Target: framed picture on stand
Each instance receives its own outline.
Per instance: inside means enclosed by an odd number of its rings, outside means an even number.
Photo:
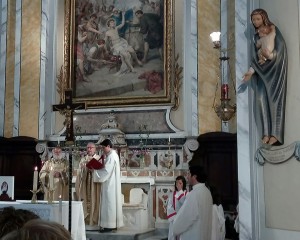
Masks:
[[[0,188],[1,192],[0,197],[0,201],[10,201],[14,200],[14,176],[0,176]]]

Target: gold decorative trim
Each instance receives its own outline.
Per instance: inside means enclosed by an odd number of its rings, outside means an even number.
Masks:
[[[183,67],[178,64],[179,55],[178,53],[175,59],[175,76],[173,90],[174,88],[174,105],[171,109],[171,110],[176,111],[178,109],[180,102],[179,96],[181,85],[182,87],[182,81],[183,75],[182,77]]]

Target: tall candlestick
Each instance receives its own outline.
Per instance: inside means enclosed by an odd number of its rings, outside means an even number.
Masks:
[[[54,183],[54,181],[53,168],[51,165],[49,176],[49,188],[52,189],[53,189]]]
[[[37,167],[35,167],[33,178],[33,191],[37,191],[37,186],[38,178],[38,174]]]
[[[63,224],[62,219],[62,197],[63,196],[59,195],[59,220],[61,224]]]

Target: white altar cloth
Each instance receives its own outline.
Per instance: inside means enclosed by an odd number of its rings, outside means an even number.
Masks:
[[[62,201],[62,214],[60,214],[59,205],[58,201],[54,201],[52,204],[48,204],[47,201],[40,201],[34,204],[27,200],[18,200],[15,202],[0,202],[0,208],[11,206],[17,209],[24,209],[29,210],[35,213],[42,219],[57,222],[61,224],[68,230],[68,213],[69,201]],[[73,240],[86,240],[85,228],[84,215],[83,211],[82,202],[78,201],[72,201],[72,215],[71,234]]]

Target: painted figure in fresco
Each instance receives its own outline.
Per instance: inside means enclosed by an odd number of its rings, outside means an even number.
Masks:
[[[147,35],[144,39],[144,56],[142,62],[147,62],[149,50],[150,49],[158,48],[159,52],[161,59],[163,59],[162,46],[163,48],[163,26],[161,23],[161,19],[159,15],[151,13],[145,13],[141,10],[137,10],[135,13],[136,17],[139,19],[140,23],[140,31],[141,33]]]
[[[121,57],[122,63],[125,63],[129,72],[135,72],[135,71],[131,62],[131,58],[140,66],[142,66],[142,64],[138,59],[135,51],[128,43],[125,39],[119,36],[118,30],[122,28],[124,26],[125,22],[125,11],[122,11],[122,20],[121,24],[117,25],[115,19],[112,18],[108,20],[107,24],[108,30],[106,31],[105,40],[110,45],[111,51],[114,55],[120,55]],[[122,65],[120,69],[123,69]]]
[[[186,181],[185,177],[182,176],[178,176],[175,181],[175,191],[172,192],[168,198],[167,211],[167,216],[169,223],[169,229],[168,240],[175,240],[180,238],[176,238],[173,234],[173,222],[175,218],[177,213],[183,204],[185,200],[187,193],[186,185]]]
[[[263,143],[271,145],[280,145],[284,144],[284,133],[285,111],[288,60],[286,44],[280,31],[269,19],[266,11],[262,9],[256,9],[251,14],[251,21],[255,29],[254,37],[254,41],[251,46],[252,58],[250,69],[245,74],[243,77],[243,82],[250,80],[252,76],[256,78],[254,84],[255,85],[256,103],[256,118],[260,121],[262,121],[262,139]],[[263,55],[263,61],[261,61],[257,55],[257,43],[260,39],[259,33],[265,26],[275,28],[275,42],[274,49],[272,52],[267,48],[261,48],[261,55]]]

